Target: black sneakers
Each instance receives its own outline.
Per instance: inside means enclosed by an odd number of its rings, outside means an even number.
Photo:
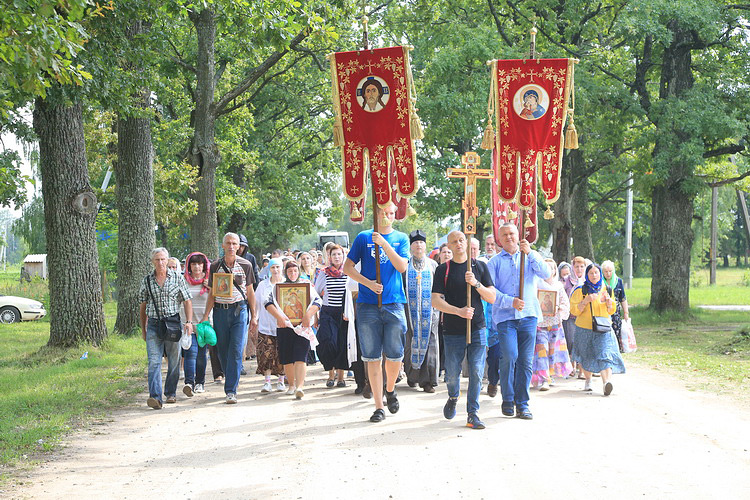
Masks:
[[[449,397],[443,409],[443,413],[445,418],[450,420],[454,418],[456,414],[456,405],[459,398],[451,398]]]
[[[375,411],[370,418],[370,421],[376,423],[381,422],[385,420],[385,413],[383,409],[376,409]]]

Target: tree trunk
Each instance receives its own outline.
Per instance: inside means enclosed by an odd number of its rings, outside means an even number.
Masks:
[[[196,29],[198,44],[197,71],[194,118],[194,131],[189,160],[192,165],[198,166],[200,179],[197,183],[195,198],[198,203],[198,210],[192,221],[192,246],[194,251],[201,251],[211,259],[218,258],[218,239],[215,178],[220,156],[215,139],[215,123],[216,119],[214,103],[215,87],[215,54],[216,20],[214,11],[208,7],[199,12],[191,12],[190,18]]]
[[[572,230],[571,221],[571,213],[572,201],[571,192],[570,157],[573,149],[566,154],[561,181],[560,196],[554,206],[555,217],[552,221],[551,228],[553,236],[553,240],[552,251],[554,260],[558,263],[565,262],[570,263],[572,258],[571,247],[571,234]]]
[[[684,311],[689,310],[689,286],[691,253],[693,234],[691,226],[693,215],[693,196],[689,186],[694,170],[693,166],[678,158],[672,158],[667,179],[653,190],[652,197],[651,253],[652,257],[652,279],[650,307],[658,312],[667,310]],[[660,88],[660,99],[678,97],[693,86],[691,63],[691,42],[693,35],[690,30],[679,27],[675,20],[667,24],[673,34],[672,44],[664,50]],[[665,141],[687,142],[686,133],[680,130],[659,130],[659,122],[656,120],[657,130],[653,158],[658,159],[663,151],[669,151],[673,146]]]
[[[589,179],[581,173],[585,167],[582,150],[577,150],[570,150],[569,154],[570,160],[570,177],[576,181],[571,187],[571,213],[573,248],[575,255],[581,256],[589,259],[595,261],[590,223],[589,200],[588,196],[589,186]]]
[[[33,127],[39,138],[39,149],[46,232],[49,241],[48,254],[50,301],[50,337],[48,345],[59,347],[73,347],[85,341],[99,346],[107,334],[103,310],[95,228],[96,200],[89,183],[81,104],[65,105],[53,104],[43,99],[37,99],[33,115]],[[51,89],[48,99],[59,93]]]
[[[137,333],[140,329],[139,308],[140,301],[138,295],[142,278],[151,270],[150,251],[155,245],[154,218],[153,153],[149,118],[125,117],[118,120],[118,151],[114,169],[116,178],[116,202],[119,215],[118,228],[118,309],[114,332],[126,335]],[[148,105],[149,92],[144,91],[139,104],[145,109]]]

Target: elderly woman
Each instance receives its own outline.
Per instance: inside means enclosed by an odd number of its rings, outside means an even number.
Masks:
[[[140,323],[143,339],[146,343],[148,360],[148,375],[149,397],[147,401],[148,406],[155,409],[162,409],[162,395],[166,396],[166,403],[176,403],[176,390],[179,378],[180,341],[170,341],[160,335],[160,323],[162,319],[179,314],[180,302],[184,302],[184,309],[187,322],[184,326],[188,333],[192,334],[193,330],[191,322],[193,316],[191,294],[182,276],[178,273],[167,268],[169,253],[164,247],[153,249],[150,256],[155,271],[144,277],[139,290],[140,308]],[[166,352],[168,361],[167,376],[162,393],[161,365],[163,352]]]
[[[322,304],[321,300],[314,288],[310,285],[310,294],[311,300],[309,306],[304,310],[301,325],[303,331],[296,332],[287,314],[295,306],[290,304],[283,308],[278,305],[275,289],[271,289],[271,295],[265,302],[265,308],[277,321],[277,331],[279,355],[291,391],[293,387],[296,399],[302,399],[304,395],[304,383],[306,375],[306,361],[311,346],[310,339],[315,336],[305,335],[305,330],[309,330],[313,323],[315,315],[319,311]],[[306,280],[301,280],[298,265],[294,260],[289,260],[285,266],[286,283],[304,283]]]
[[[585,271],[585,280],[582,286],[576,288],[570,298],[571,310],[576,311],[576,348],[572,358],[582,366],[585,379],[584,391],[591,391],[591,378],[593,372],[598,372],[601,376],[603,387],[603,393],[606,397],[613,391],[613,385],[610,380],[612,373],[625,373],[625,367],[611,328],[606,333],[593,332],[593,317],[610,317],[615,311],[615,304],[609,289],[603,282],[600,269],[596,264],[590,264]]]
[[[200,319],[204,314],[209,291],[207,278],[210,262],[206,256],[199,252],[193,252],[186,259],[184,278],[192,297],[193,316]],[[185,379],[184,382],[183,393],[191,398],[194,393],[201,393],[205,392],[204,386],[207,363],[207,344],[202,347],[198,345],[196,334],[193,332],[191,346],[188,350],[183,349]],[[183,323],[188,323],[185,307],[181,307],[180,314]],[[211,315],[209,321],[213,320]]]
[[[602,272],[604,281],[613,291],[616,304],[616,312],[611,316],[612,322],[612,327],[617,340],[620,352],[624,352],[621,335],[622,323],[622,319],[629,320],[629,306],[625,294],[623,280],[616,275],[614,263],[608,260],[602,263]]]
[[[277,257],[270,260],[269,265],[269,279],[263,280],[256,291],[256,299],[259,312],[257,355],[257,367],[256,374],[264,376],[264,383],[260,393],[269,393],[273,391],[271,380],[272,375],[278,377],[275,391],[282,392],[286,390],[284,371],[279,358],[276,320],[264,306],[266,301],[271,295],[276,284],[284,281],[282,273],[282,259]],[[287,394],[294,395],[294,387],[290,386]]]
[[[532,386],[537,388],[541,391],[546,391],[554,382],[553,376],[566,378],[572,369],[562,324],[569,316],[570,308],[569,300],[562,283],[559,279],[557,273],[558,268],[553,259],[544,259],[551,271],[550,278],[538,281],[538,290],[554,291],[556,299],[552,311],[544,311],[543,319],[537,323],[536,342],[533,363]]]

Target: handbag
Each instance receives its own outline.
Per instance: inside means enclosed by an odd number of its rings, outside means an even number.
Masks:
[[[594,316],[592,303],[589,303],[592,316],[592,331],[596,333],[606,333],[610,331],[612,326],[611,318],[610,316],[602,317],[598,316]]]
[[[151,280],[147,279],[147,289],[157,313],[159,323],[157,329],[157,337],[164,341],[176,342],[180,341],[182,334],[182,327],[181,320],[178,313],[163,318],[151,290]]]

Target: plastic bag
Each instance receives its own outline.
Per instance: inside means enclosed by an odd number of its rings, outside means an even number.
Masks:
[[[637,345],[631,320],[629,319],[622,319],[622,323],[620,335],[624,353],[628,353],[635,352],[637,349]]]
[[[184,350],[188,350],[191,348],[192,344],[192,335],[190,334],[185,330],[184,330],[181,337],[180,342],[181,348]]]
[[[196,327],[196,335],[199,347],[203,347],[207,344],[212,346],[216,345],[216,334],[209,321],[205,321],[200,323]]]

